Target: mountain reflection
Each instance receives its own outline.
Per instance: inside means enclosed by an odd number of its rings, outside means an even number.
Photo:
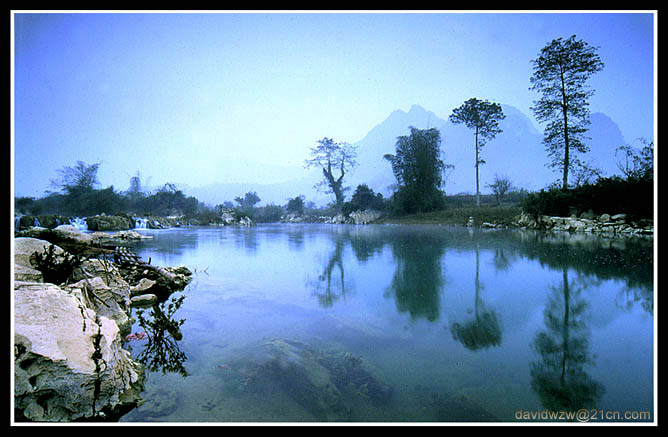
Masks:
[[[544,407],[553,411],[575,411],[582,408],[594,408],[604,391],[604,387],[589,376],[585,371],[585,366],[593,364],[589,354],[588,331],[584,316],[588,306],[581,294],[582,289],[569,282],[568,269],[563,266],[561,287],[553,287],[544,314],[544,318],[546,330],[538,333],[531,346],[540,356],[539,360],[531,363],[531,387],[538,395]]]
[[[453,323],[450,329],[454,339],[460,342],[467,348],[474,351],[483,348],[487,348],[493,346],[497,346],[501,344],[501,329],[496,312],[493,310],[486,310],[484,304],[480,298],[480,292],[483,287],[480,283],[479,274],[480,267],[479,256],[479,247],[476,243],[475,252],[476,269],[474,285],[475,291],[474,312],[475,318],[462,324],[457,322]]]

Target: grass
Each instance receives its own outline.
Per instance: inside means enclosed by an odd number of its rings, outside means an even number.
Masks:
[[[402,216],[387,216],[377,222],[381,223],[402,224],[433,224],[464,225],[468,222],[469,218],[473,217],[474,225],[478,226],[484,222],[510,225],[522,211],[521,207],[517,204],[503,204],[498,206],[491,206],[481,205],[480,207],[472,206],[455,206],[447,208],[443,210],[426,213],[419,213]]]

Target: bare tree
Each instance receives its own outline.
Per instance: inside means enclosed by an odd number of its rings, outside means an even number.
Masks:
[[[511,180],[506,176],[500,176],[495,174],[494,182],[488,185],[489,188],[491,188],[496,197],[498,203],[500,204],[505,196],[513,187]]]
[[[344,201],[344,193],[343,180],[345,175],[357,165],[356,157],[358,152],[355,147],[347,143],[343,142],[338,143],[330,138],[325,137],[317,141],[318,145],[311,148],[310,157],[305,163],[306,168],[317,167],[321,169],[323,173],[324,180],[317,184],[315,188],[324,189],[326,193],[333,193],[335,196],[336,208],[341,211]],[[334,174],[338,171],[338,175]]]

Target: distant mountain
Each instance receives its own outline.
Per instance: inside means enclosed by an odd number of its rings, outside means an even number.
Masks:
[[[376,191],[388,196],[392,191],[390,187],[395,181],[390,165],[383,157],[387,153],[393,154],[397,137],[410,134],[409,125],[420,129],[437,128],[441,133],[441,148],[445,163],[454,165],[454,169],[447,172],[445,190],[448,194],[475,193],[475,156],[473,131],[460,124],[456,125],[417,105],[413,105],[408,112],[397,110],[379,125],[375,127],[361,140],[356,144],[359,148],[359,166],[349,180],[351,187],[364,182]],[[543,135],[526,115],[512,105],[501,105],[506,118],[499,123],[503,131],[481,149],[481,157],[487,162],[480,167],[480,185],[482,193],[490,193],[487,185],[493,182],[495,174],[507,176],[517,188],[525,188],[529,190],[538,190],[557,180],[561,174],[547,167],[548,158],[542,143]],[[583,158],[602,170],[604,175],[618,173],[613,152],[617,146],[625,143],[618,126],[605,114],[595,113],[591,117],[588,145],[592,151]]]
[[[408,112],[396,109],[381,123],[370,130],[364,138],[357,142],[359,166],[352,172],[345,183],[353,190],[359,183],[365,183],[375,191],[390,196],[395,179],[390,164],[382,156],[395,153],[397,137],[410,134],[409,126],[421,129],[436,128],[441,132],[441,149],[445,163],[454,165],[454,169],[447,171],[445,190],[448,194],[475,193],[475,157],[473,132],[463,125],[455,125],[418,105],[413,105]],[[501,105],[506,118],[499,123],[503,131],[482,148],[481,157],[487,162],[480,167],[480,185],[482,193],[490,193],[487,185],[493,182],[495,175],[507,176],[518,189],[538,190],[559,179],[560,174],[547,167],[548,158],[542,143],[543,133],[538,130],[527,116],[518,109],[509,105]],[[275,184],[217,184],[188,189],[188,194],[208,203],[217,204],[243,194],[248,191],[257,191],[262,203],[285,204],[288,199],[303,193],[307,199],[321,205],[333,200],[333,196],[315,192],[312,186],[320,180],[320,171],[312,170],[293,180]],[[594,113],[591,117],[591,123],[588,134],[591,138],[587,143],[591,150],[583,159],[601,170],[606,177],[618,172],[614,154],[616,147],[625,143],[620,129],[606,114]]]
[[[371,130],[368,135],[356,144],[360,151],[360,166],[351,177],[350,182],[353,186],[364,181],[373,189],[387,195],[391,194],[390,186],[395,182],[389,163],[382,158],[384,154],[394,152],[397,137],[409,134],[409,125],[420,129],[437,128],[441,133],[441,146],[444,162],[455,166],[447,172],[445,189],[448,194],[475,193],[475,161],[474,138],[472,131],[462,125],[456,125],[417,105],[413,105],[408,112],[395,111],[383,122]],[[519,187],[530,189],[538,189],[555,179],[551,171],[545,167],[546,157],[541,144],[542,136],[523,113],[512,106],[502,105],[506,118],[499,123],[504,131],[482,148],[481,157],[487,162],[481,166],[480,175],[481,192],[489,192],[485,185],[493,182],[495,174],[506,175]]]

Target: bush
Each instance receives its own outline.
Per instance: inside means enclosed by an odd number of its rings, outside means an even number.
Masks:
[[[361,211],[372,209],[371,210],[383,211],[386,207],[386,201],[381,193],[374,193],[374,191],[365,184],[359,184],[350,201],[345,203],[344,204],[342,214],[347,215],[354,211],[362,210]]]
[[[554,188],[547,191],[543,190],[537,193],[529,194],[522,204],[523,211],[535,217],[540,215],[569,216],[573,214],[579,215],[584,212],[591,211],[596,214],[610,213],[614,214],[621,213],[627,214],[631,219],[648,218],[653,217],[653,181],[649,179],[641,179],[633,178],[625,179],[615,176],[607,178],[601,178],[594,184],[586,184],[576,188],[564,191]]]

